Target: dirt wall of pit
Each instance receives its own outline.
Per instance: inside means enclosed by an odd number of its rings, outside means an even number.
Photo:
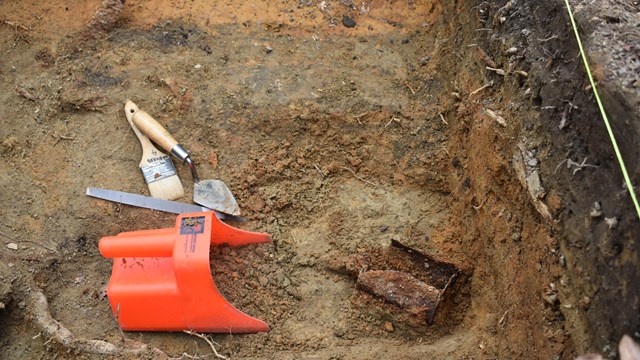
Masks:
[[[502,84],[506,100],[523,106],[505,119],[517,122],[508,142],[505,156],[516,155],[525,149],[533,166],[538,169],[545,196],[534,199],[533,193],[529,202],[533,207],[539,200],[549,208],[551,217],[540,215],[541,220],[560,241],[562,271],[554,283],[559,289],[559,305],[578,352],[599,351],[611,356],[615,351],[617,342],[623,334],[637,334],[640,327],[640,257],[638,220],[587,78],[564,4],[560,1],[540,3],[535,1],[497,1],[489,5],[481,2],[461,3],[446,8],[445,13],[456,19],[463,39],[457,50],[462,54],[468,54],[465,47],[477,42],[500,68],[524,69],[529,76],[525,79],[507,75]],[[638,36],[624,29],[638,23],[637,8],[630,4],[589,5],[580,1],[573,1],[574,10],[612,127],[634,184],[638,183],[638,159],[639,93],[636,79],[629,75],[638,57],[637,45],[633,45]],[[594,213],[595,202],[602,206],[601,214]],[[521,97],[522,90],[529,94]]]

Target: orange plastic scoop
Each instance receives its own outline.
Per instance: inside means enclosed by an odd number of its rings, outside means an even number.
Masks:
[[[122,330],[135,331],[175,331],[190,330],[202,332],[241,333],[252,333],[270,330],[268,325],[262,321],[251,317],[233,307],[218,291],[211,276],[209,254],[210,246],[225,244],[236,246],[258,243],[271,242],[271,238],[268,234],[243,231],[220,222],[212,212],[181,214],[177,219],[175,228],[127,232],[111,237],[101,238],[99,245],[101,254],[105,257],[114,259],[112,274],[107,289],[107,294],[114,314]]]

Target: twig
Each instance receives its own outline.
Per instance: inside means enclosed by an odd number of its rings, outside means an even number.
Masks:
[[[24,98],[33,102],[35,102],[39,98],[33,95],[25,89],[21,87],[16,87],[16,89],[15,89],[18,94]]]
[[[489,70],[493,71],[499,75],[504,76],[505,76],[506,72],[503,69],[495,68],[487,66],[486,69]]]
[[[507,126],[505,119],[490,109],[484,109],[484,110],[488,115],[502,126],[505,127]]]
[[[439,304],[445,292],[450,285],[455,279],[460,274],[458,273],[454,273],[449,279],[444,287],[440,293],[438,294],[437,301],[436,303]]]
[[[407,82],[405,82],[405,85],[409,88],[413,95],[417,94],[416,93],[409,83]]]
[[[478,211],[482,208],[489,198],[489,196],[487,196],[483,202],[478,206],[473,205],[474,210]]]
[[[400,120],[398,118],[392,117],[388,123],[384,126],[385,128],[389,126],[391,123],[395,121],[396,123],[400,123]]]
[[[581,164],[573,161],[570,159],[567,160],[567,168],[570,169],[574,164],[576,167],[573,171],[572,175],[574,175],[579,171],[580,171],[585,167],[599,168],[598,167],[597,165],[587,164],[586,161],[589,157],[585,157]]]
[[[217,358],[222,359],[227,359],[227,357],[218,353],[214,345],[214,344],[209,338],[202,334],[187,330],[184,330],[183,332],[190,335],[198,337],[206,341],[209,345]]]
[[[82,338],[75,335],[59,322],[54,319],[51,315],[46,297],[38,287],[34,284],[30,289],[27,301],[27,309],[39,329],[45,336],[49,338],[46,343],[55,340],[63,346],[71,351],[75,351],[101,355],[115,355],[126,356],[126,355],[139,357],[152,356],[157,359],[168,359],[169,357],[162,351],[149,345],[136,341],[128,340],[121,346],[117,346],[107,341]]]
[[[351,169],[343,166],[341,168],[348,171],[352,173],[353,176],[359,180],[364,182],[376,188],[380,187],[379,186],[359,176]]]
[[[555,173],[556,175],[557,171],[563,163],[567,162],[568,159],[564,159],[564,160],[560,162],[557,166],[554,171],[554,175]]]
[[[545,39],[542,39],[538,38],[538,41],[543,42],[547,42],[552,40],[555,39],[560,38],[556,35],[553,35]]]
[[[353,116],[353,118],[355,118],[357,120],[358,124],[362,125],[362,122],[361,124],[360,118],[368,114],[370,112],[366,111],[368,112],[365,112],[359,115]]]
[[[10,21],[6,20],[2,20],[2,22],[10,26],[14,27],[16,33],[17,33],[17,29],[19,28],[26,31],[30,31],[30,29],[26,27],[15,22]]]
[[[504,326],[506,323],[506,317],[508,313],[512,308],[508,308],[510,309],[507,309],[499,320],[498,323],[499,326]]]
[[[444,124],[449,125],[448,123],[445,119],[442,113],[439,113],[439,115],[441,119]]]
[[[485,89],[493,86],[494,82],[493,80],[483,86],[475,90],[469,94],[469,98],[473,97],[472,96]]]
[[[317,164],[314,163],[313,165],[318,172],[323,179],[325,176],[325,175],[322,171]]]
[[[52,252],[57,252],[57,251],[46,246],[37,242],[28,240],[19,240],[12,237],[2,232],[0,232],[0,236],[1,235],[15,242],[29,243],[37,245],[48,250]]]

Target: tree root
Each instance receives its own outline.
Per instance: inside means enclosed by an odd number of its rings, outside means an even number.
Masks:
[[[66,348],[80,352],[101,355],[133,355],[137,356],[146,355],[152,355],[156,358],[163,359],[169,359],[168,355],[162,351],[156,348],[143,343],[127,339],[123,339],[123,345],[116,345],[106,341],[100,340],[92,340],[78,337],[51,316],[48,303],[44,294],[37,287],[32,287],[29,294],[27,301],[28,310],[39,329],[47,337],[56,341]]]

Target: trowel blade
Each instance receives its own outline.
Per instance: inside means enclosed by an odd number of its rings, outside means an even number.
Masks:
[[[194,187],[194,193],[193,198],[194,202],[206,207],[228,214],[236,216],[240,215],[240,209],[232,193],[225,183],[219,180],[203,180],[196,183]]]

